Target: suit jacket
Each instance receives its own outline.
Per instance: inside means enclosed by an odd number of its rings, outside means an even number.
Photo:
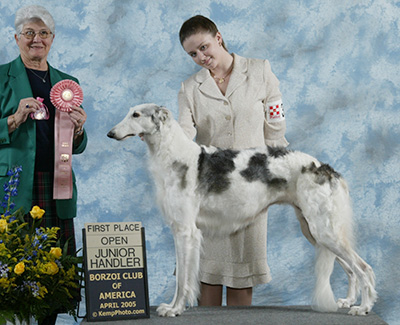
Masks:
[[[278,80],[271,70],[268,60],[248,59],[234,54],[234,64],[225,96],[220,91],[208,69],[204,68],[183,82],[178,96],[179,108],[179,122],[187,135],[192,139],[195,137],[198,144],[211,145],[222,148],[233,148],[238,149],[256,147],[267,145],[274,146],[287,146],[288,144],[284,136],[286,129],[286,121],[270,123],[265,120],[265,104],[281,99]]]
[[[21,165],[23,170],[21,174],[20,181],[18,188],[18,195],[12,198],[17,208],[23,207],[26,213],[31,209],[36,149],[36,124],[29,116],[26,122],[21,124],[15,131],[10,134],[8,132],[7,117],[16,112],[21,99],[33,96],[25,67],[20,57],[11,62],[0,66],[0,187],[10,179],[6,174],[9,169]],[[74,172],[73,174],[73,195],[72,199],[66,200],[57,200],[57,215],[63,219],[69,219],[76,216],[76,210],[77,192]],[[71,79],[78,82],[77,79],[54,68],[49,65],[49,72],[52,85],[63,79]],[[85,150],[87,142],[87,136],[85,131],[82,142],[78,144],[74,144],[73,150],[73,154],[79,154]]]

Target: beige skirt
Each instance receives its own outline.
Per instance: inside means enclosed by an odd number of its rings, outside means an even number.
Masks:
[[[208,284],[217,285],[223,285],[234,288],[245,288],[252,287],[258,284],[268,283],[271,279],[270,272],[267,262],[267,212],[263,212],[257,218],[255,223],[229,236],[221,237],[211,237],[204,234],[203,243],[203,250],[200,263],[200,281]]]

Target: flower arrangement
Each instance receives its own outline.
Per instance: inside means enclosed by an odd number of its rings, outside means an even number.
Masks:
[[[32,317],[40,322],[53,313],[60,312],[68,313],[76,318],[76,304],[79,299],[79,269],[78,264],[82,263],[82,257],[67,255],[67,242],[62,249],[57,240],[58,227],[48,228],[40,227],[41,219],[45,211],[38,206],[34,206],[27,217],[21,208],[13,212],[15,205],[12,200],[18,193],[17,189],[22,168],[16,167],[8,171],[9,180],[3,187],[5,194],[1,205],[3,212],[0,217],[0,324],[9,319],[14,323],[18,320],[29,322]]]

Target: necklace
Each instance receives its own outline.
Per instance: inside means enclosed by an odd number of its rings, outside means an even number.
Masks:
[[[43,76],[45,77],[42,77],[35,73],[32,69],[28,68],[32,73],[40,79],[41,79],[43,83],[46,83],[46,78],[49,70],[47,70],[45,75]]]
[[[226,79],[231,72],[232,72],[233,68],[233,61],[232,64],[229,69],[225,76],[221,77],[222,78],[215,76],[212,77],[220,84],[224,83],[225,81],[225,77]]]

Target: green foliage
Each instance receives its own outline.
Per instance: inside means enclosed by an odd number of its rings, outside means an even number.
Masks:
[[[79,285],[82,257],[67,255],[67,243],[61,248],[57,239],[58,227],[47,228],[40,227],[41,219],[45,211],[36,206],[30,211],[31,220],[27,221],[23,210],[19,209],[12,213],[12,196],[16,196],[19,176],[22,171],[21,166],[9,171],[10,181],[4,185],[5,194],[2,206],[4,211],[0,218],[0,324],[7,319],[15,322],[16,318],[20,320],[29,320],[32,316],[39,321],[44,319],[49,315],[56,312],[68,313],[76,318],[76,305],[79,300]]]

